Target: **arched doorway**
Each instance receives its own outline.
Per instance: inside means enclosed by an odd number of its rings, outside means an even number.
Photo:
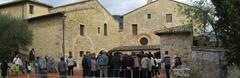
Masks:
[[[82,67],[81,68],[82,59],[85,53],[86,55],[86,52],[90,52],[94,51],[94,46],[92,41],[90,37],[86,36],[78,36],[72,41],[74,41],[72,47],[71,51],[72,51],[73,56],[76,60],[78,65],[77,64],[77,68],[81,69]]]

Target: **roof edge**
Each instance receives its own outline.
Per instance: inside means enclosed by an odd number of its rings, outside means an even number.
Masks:
[[[126,12],[128,13],[121,15],[124,16],[125,16],[133,12],[145,7],[149,5],[158,1],[160,0],[155,0],[157,1],[153,1],[144,5],[133,10],[129,12]]]
[[[27,0],[15,0],[17,1],[13,1],[0,4],[0,7],[3,7],[8,5],[22,3],[31,2],[32,3],[41,5],[46,6],[52,8],[53,8],[53,6],[48,4],[37,1]]]
[[[94,0],[83,0],[85,1],[81,1],[70,3],[63,5],[57,6],[52,9],[54,9],[58,8],[71,6],[77,4],[88,2],[92,1]]]
[[[29,21],[37,19],[39,19],[51,16],[64,16],[64,13],[62,12],[58,12],[54,13],[43,15],[30,18],[26,19]]]

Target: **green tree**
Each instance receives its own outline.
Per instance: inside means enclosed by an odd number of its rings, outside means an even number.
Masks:
[[[240,32],[240,0],[211,0],[216,9],[215,11],[216,11],[215,15],[216,15],[218,19],[217,20],[214,25],[214,26],[216,29],[215,30],[218,34],[218,36],[221,40],[223,43],[223,45],[227,50],[228,61],[231,63],[238,64],[236,65],[240,66]]]
[[[11,16],[3,14],[0,14],[0,53],[3,54],[5,54],[0,56],[2,56],[6,55],[7,54],[11,54],[11,53],[7,51],[11,51],[15,50],[13,51],[23,50],[25,49],[26,51],[28,44],[29,46],[32,42],[32,34],[30,30],[28,28],[28,22],[26,20],[18,18],[15,18]]]
[[[199,27],[201,31],[199,32],[205,32],[205,28],[208,26],[212,26],[215,18],[214,13],[214,9],[213,5],[208,2],[206,1],[208,0],[198,0],[200,1],[196,1],[192,2],[192,5],[183,4],[179,4],[178,7],[179,7],[178,9],[182,15],[184,15],[187,19],[188,17],[188,22],[187,22],[188,24],[193,26],[197,26],[198,29]]]
[[[215,37],[216,41],[215,47],[216,46],[217,48],[220,44],[220,41],[218,37],[218,33],[216,33],[216,26],[215,28],[214,24],[217,18],[215,14],[215,10],[214,5],[209,2],[210,1],[204,0],[197,0],[191,3],[193,4],[190,5],[184,4],[180,4],[178,5],[178,9],[182,15],[184,15],[188,20],[187,24],[193,26],[194,30],[193,29],[194,33],[203,34],[201,35],[206,36],[205,32],[209,32],[213,34],[214,35],[210,35],[214,37]],[[200,42],[206,42],[206,40],[202,41]]]

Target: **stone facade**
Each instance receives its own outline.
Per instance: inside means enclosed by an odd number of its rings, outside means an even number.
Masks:
[[[92,52],[97,53],[101,50],[105,50],[107,51],[117,46],[119,46],[120,36],[118,25],[119,25],[117,21],[111,17],[111,16],[96,0],[92,0],[87,2],[76,4],[74,4],[69,6],[56,8],[57,9],[50,11],[53,12],[65,12],[66,19],[65,40],[66,38],[65,44],[66,42],[65,48],[65,52],[73,51],[74,57],[79,57],[80,53],[80,51],[88,52]],[[84,25],[84,35],[80,35],[80,25]],[[108,25],[107,26],[107,35],[104,35],[104,24]],[[98,27],[100,31],[98,34]]]
[[[0,7],[0,13],[7,14],[8,14],[15,17],[19,18],[23,18],[24,14],[23,16],[23,10],[24,6],[21,4],[16,4],[18,5],[14,5],[4,6]]]
[[[45,15],[49,13],[49,10],[50,6],[42,5],[40,4],[42,3],[38,4],[37,4],[31,1],[27,2],[21,1],[23,2],[19,1],[13,1],[15,2],[5,5],[4,4],[0,5],[0,13],[7,14],[8,14],[15,17],[20,18],[25,18],[25,19],[38,16]],[[33,7],[33,14],[30,14],[30,7],[28,6],[32,5]]]
[[[52,16],[41,18],[36,18],[27,20],[29,21],[29,29],[32,31],[33,35],[33,43],[31,47],[28,48],[35,48],[36,54],[39,55],[43,56],[47,55],[56,58],[58,58],[62,56],[62,38],[63,40],[62,33],[63,21],[62,16],[54,15],[50,15]],[[52,21],[49,21],[50,20]]]
[[[149,43],[148,45],[159,45],[160,38],[152,32],[159,30],[163,30],[162,29],[171,27],[180,26],[186,21],[185,18],[180,15],[177,10],[177,2],[169,0],[149,0],[149,3],[144,6],[139,8],[124,15],[124,29],[123,31],[124,35],[122,39],[123,39],[121,43],[123,44],[121,45],[141,45],[139,41],[142,37],[146,37],[148,39]],[[134,36],[132,33],[132,24],[137,24],[137,32],[138,34]],[[172,14],[172,22],[166,22],[166,14]],[[147,17],[151,16],[150,17],[150,18]]]

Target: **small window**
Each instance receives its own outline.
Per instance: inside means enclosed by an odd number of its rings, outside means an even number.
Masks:
[[[138,33],[137,24],[132,24],[132,32],[133,36],[137,35]]]
[[[34,8],[34,6],[33,5],[29,5],[29,13],[32,14],[33,14]]]
[[[70,50],[69,55],[73,56],[72,55],[72,52]]]
[[[122,32],[123,30],[123,24],[121,23],[119,23],[119,31]]]
[[[172,22],[172,14],[166,14],[166,22]]]
[[[108,35],[107,28],[107,24],[105,22],[104,27],[104,36],[107,36]]]
[[[100,34],[100,27],[98,27],[98,34]]]
[[[84,53],[84,51],[80,51],[80,57],[83,57]]]
[[[84,34],[84,25],[80,24],[80,35],[83,36]]]
[[[147,18],[150,19],[151,19],[151,14],[147,14]]]

